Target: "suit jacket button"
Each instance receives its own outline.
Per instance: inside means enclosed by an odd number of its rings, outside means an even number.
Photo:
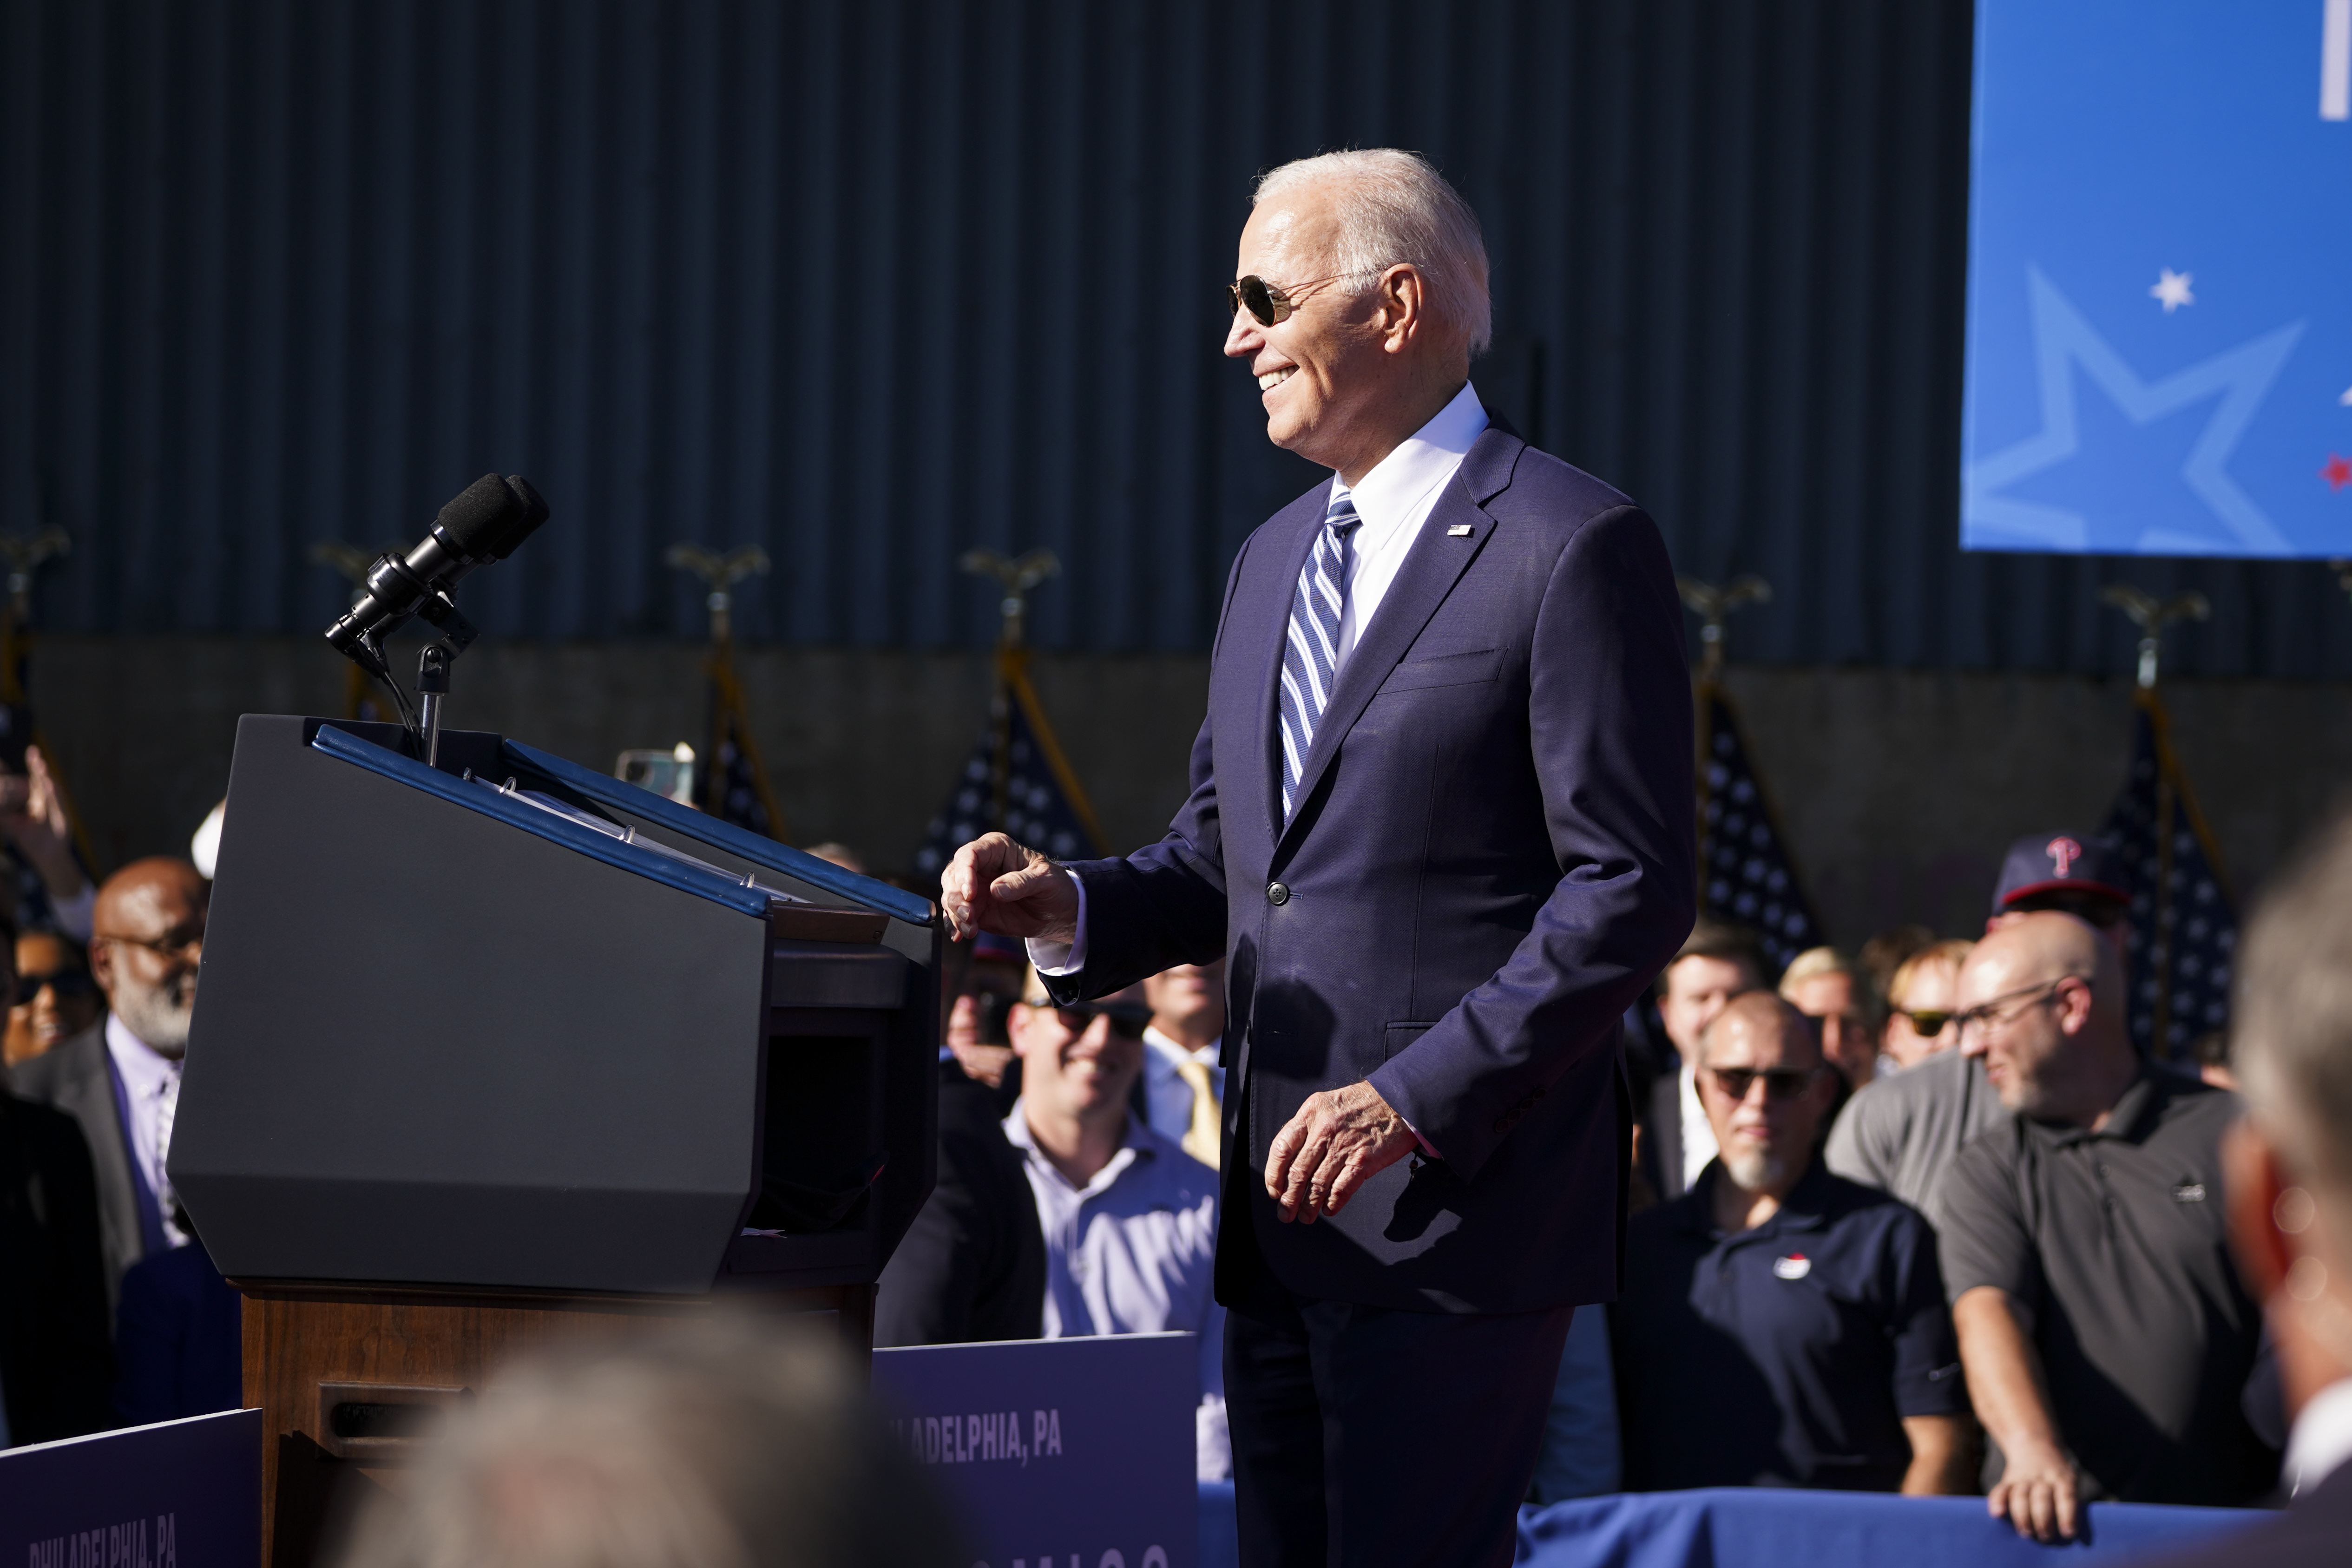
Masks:
[[[1275,881],[1268,883],[1265,892],[1268,902],[1278,906],[1286,904],[1290,896],[1290,891],[1282,882]]]

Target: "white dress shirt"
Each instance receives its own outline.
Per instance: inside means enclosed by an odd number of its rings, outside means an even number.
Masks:
[[[1146,1099],[1152,1128],[1181,1145],[1192,1127],[1194,1101],[1193,1090],[1178,1072],[1180,1063],[1196,1061],[1208,1069],[1211,1089],[1222,1107],[1226,1076],[1219,1062],[1221,1041],[1192,1051],[1154,1027],[1147,1027],[1143,1038],[1145,1046],[1144,1072]]]
[[[1683,1188],[1685,1192],[1696,1186],[1699,1176],[1720,1151],[1697,1091],[1694,1063],[1684,1061],[1678,1070],[1679,1084],[1683,1181]]]
[[[190,1238],[173,1221],[173,1196],[165,1167],[182,1077],[183,1060],[163,1056],[136,1036],[120,1018],[110,1012],[105,1024],[105,1041],[129,1103],[131,1155],[161,1208],[165,1238],[173,1247],[184,1245]]]
[[[1334,472],[1330,497],[1352,496],[1361,522],[1352,539],[1342,618],[1334,666],[1334,682],[1379,607],[1443,492],[1489,422],[1473,384],[1467,383],[1435,416],[1385,456],[1351,488]],[[1074,945],[1029,940],[1028,955],[1040,974],[1059,976],[1083,968],[1086,953],[1086,899],[1082,878],[1078,883],[1077,936]]]
[[[2291,1495],[2301,1495],[2315,1488],[2352,1458],[2352,1378],[2343,1378],[2328,1385],[2308,1401],[2292,1427],[2282,1472]]]
[[[1037,1148],[1019,1101],[1003,1124],[1006,1137],[1021,1152],[1046,1245],[1048,1269],[1042,1338],[1188,1330],[1197,1335],[1201,1399],[1195,1418],[1198,1479],[1222,1481],[1232,1475],[1223,1376],[1223,1309],[1214,1301],[1213,1288],[1217,1214],[1217,1176],[1171,1140],[1129,1114],[1124,1145],[1084,1187],[1075,1186]]]

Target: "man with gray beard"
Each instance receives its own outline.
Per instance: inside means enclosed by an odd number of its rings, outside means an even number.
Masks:
[[[1811,1021],[1782,998],[1759,989],[1735,998],[1698,1036],[1696,1077],[1702,1103],[1720,1151],[1685,1196],[1635,1217],[1628,1230],[1625,1288],[1612,1313],[1624,1433],[1624,1485],[1633,1491],[1755,1484],[1930,1494],[1972,1490],[1972,1432],[1932,1233],[1916,1211],[1886,1195],[1832,1175],[1816,1157],[1817,1134],[1836,1091]]]
[[[96,899],[89,954],[92,976],[109,1000],[109,1013],[98,1025],[12,1070],[16,1093],[75,1115],[91,1152],[100,1204],[110,1315],[123,1272],[142,1258],[187,1242],[173,1218],[175,1201],[165,1169],[208,910],[209,885],[186,861],[158,856],[132,862],[104,882]]]

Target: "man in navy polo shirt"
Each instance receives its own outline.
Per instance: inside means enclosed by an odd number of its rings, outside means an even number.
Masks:
[[[1758,990],[1735,998],[1699,1037],[1697,1085],[1721,1153],[1685,1196],[1637,1216],[1629,1228],[1625,1285],[1612,1312],[1629,1490],[1755,1484],[1945,1494],[1972,1490],[1972,1429],[1932,1233],[1917,1212],[1892,1197],[1832,1175],[1815,1159],[1816,1134],[1835,1092],[1809,1019],[1779,997]]]

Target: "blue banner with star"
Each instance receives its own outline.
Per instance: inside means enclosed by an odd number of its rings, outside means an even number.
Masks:
[[[1979,0],[1961,518],[1965,549],[2278,558],[2352,556],[2352,287],[2347,287],[2347,242],[2352,228],[2352,0]]]

